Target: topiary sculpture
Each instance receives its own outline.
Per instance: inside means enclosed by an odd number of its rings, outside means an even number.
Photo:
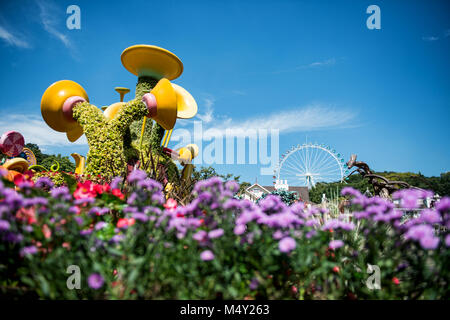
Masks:
[[[174,182],[179,176],[178,169],[170,157],[164,153],[161,143],[165,130],[171,130],[174,126],[177,118],[191,118],[197,113],[197,106],[195,101],[187,91],[169,81],[179,76],[182,72],[183,66],[180,60],[173,54],[159,47],[144,45],[128,47],[122,54],[121,59],[126,69],[139,77],[136,87],[135,99],[126,103],[122,102],[124,94],[130,90],[123,88],[115,88],[121,95],[121,102],[110,105],[103,112],[98,108],[90,103],[86,93],[82,87],[73,81],[65,80],[59,81],[51,85],[45,92],[41,101],[41,111],[44,119],[50,127],[57,131],[66,132],[68,139],[74,143],[84,132],[87,139],[89,147],[84,173],[106,177],[110,177],[126,173],[127,165],[132,167],[139,161],[149,161],[150,155],[147,150],[151,151],[152,160],[164,166],[169,179]],[[152,118],[155,122],[150,120],[146,122],[146,117]]]

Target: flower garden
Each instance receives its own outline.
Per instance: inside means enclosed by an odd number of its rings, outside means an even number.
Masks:
[[[448,299],[450,274],[450,197],[443,197],[432,207],[419,210],[420,200],[434,196],[432,192],[419,189],[400,189],[388,197],[369,197],[350,187],[343,188],[341,194],[347,201],[350,215],[342,215],[314,205],[290,199],[287,204],[277,195],[268,195],[256,202],[240,199],[238,192],[240,185],[235,181],[215,177],[193,180],[193,160],[200,151],[194,143],[173,151],[167,147],[177,118],[190,119],[197,113],[197,103],[184,88],[170,82],[182,73],[184,67],[178,57],[166,50],[155,46],[139,45],[126,48],[121,56],[124,67],[138,77],[134,99],[123,103],[123,96],[130,89],[117,87],[121,101],[101,109],[91,104],[84,89],[74,81],[60,80],[49,86],[42,96],[41,112],[46,123],[54,130],[65,133],[69,141],[74,142],[84,134],[90,147],[86,157],[72,153],[76,163],[75,173],[62,171],[56,163],[49,169],[37,163],[32,151],[24,146],[24,138],[17,132],[9,131],[0,137],[0,149],[8,158],[0,168],[0,295],[15,298],[72,299],[319,299]]]
[[[68,185],[58,187],[47,177],[24,176],[13,183],[4,177],[0,183],[0,250],[1,256],[0,277],[2,294],[51,299],[259,299],[448,299],[450,198],[443,198],[433,209],[425,210],[418,216],[406,218],[390,201],[377,197],[368,198],[355,189],[343,188],[342,195],[350,199],[353,216],[349,222],[338,217],[324,221],[324,210],[298,202],[288,207],[276,196],[268,196],[257,204],[236,198],[238,183],[214,178],[198,182],[193,189],[194,201],[180,206],[173,198],[166,198],[161,183],[149,178],[143,170],[134,170],[124,179],[118,176],[108,183],[99,184],[87,180],[83,182],[67,179]],[[418,199],[427,195],[418,190],[401,190],[393,195],[405,208],[416,209]],[[369,289],[366,284],[368,264],[380,266],[380,290]],[[79,266],[82,276],[79,290],[69,290],[67,268],[73,265]]]

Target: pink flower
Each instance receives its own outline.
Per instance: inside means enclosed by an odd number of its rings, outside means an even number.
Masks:
[[[432,250],[436,249],[439,243],[440,239],[436,237],[432,236],[426,236],[420,239],[420,243],[423,249]]]
[[[279,250],[282,252],[287,253],[295,249],[296,247],[296,243],[294,239],[290,237],[284,237],[279,243]]]
[[[210,250],[206,250],[204,251],[200,254],[200,258],[204,261],[208,261],[213,260],[215,256],[214,257],[214,253]]]
[[[331,242],[330,240],[329,247],[330,249],[334,250],[343,246],[344,244],[345,243],[341,240],[332,240]]]
[[[95,198],[97,194],[95,190],[94,185],[90,180],[88,180],[83,183],[78,183],[77,188],[73,195],[74,195],[75,199]]]
[[[113,189],[112,192],[112,194],[122,200],[123,200],[125,196],[124,195],[121,191],[120,189]]]
[[[171,198],[169,198],[164,205],[164,209],[165,208],[170,211],[174,211],[177,207],[177,201],[175,199]]]
[[[52,234],[50,229],[47,224],[44,224],[42,228],[42,232],[43,232],[45,238],[48,239],[51,237],[51,233]]]
[[[28,224],[32,224],[36,223],[36,216],[35,209],[34,207],[26,208],[22,207],[17,211],[16,216],[16,218],[22,221],[24,221],[28,223]]]
[[[238,224],[234,229],[234,233],[237,235],[241,235],[245,232],[246,228],[247,227],[243,224]]]
[[[221,237],[224,233],[224,230],[220,228],[218,229],[213,230],[208,233],[209,238],[217,238]]]
[[[201,230],[197,232],[191,237],[197,241],[201,242],[202,241],[206,240],[207,234],[207,232],[203,230]]]
[[[131,218],[122,218],[118,220],[117,225],[118,228],[125,228],[130,226],[134,224],[135,223],[135,219]]]

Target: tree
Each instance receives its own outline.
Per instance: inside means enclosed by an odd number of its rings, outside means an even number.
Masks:
[[[385,172],[374,173],[383,176],[390,180],[397,181],[402,181],[406,182],[412,186],[432,191],[439,194],[441,196],[450,196],[450,172],[441,173],[440,177],[427,177],[420,173],[418,174],[409,172],[403,173],[383,171]],[[358,174],[354,174],[344,183],[339,182],[327,183],[322,182],[315,185],[309,192],[310,200],[315,203],[320,203],[322,198],[322,194],[325,194],[328,199],[332,198],[337,190],[340,195],[340,191],[347,186],[352,187],[363,193],[368,189],[374,195],[374,190],[367,180]]]
[[[59,169],[58,171],[70,172],[74,172],[75,170],[75,166],[66,155],[64,157],[59,154],[57,156],[53,155],[49,155],[45,157],[41,164],[43,166],[48,169],[50,169],[52,165],[54,165],[56,162],[59,163]]]
[[[295,192],[288,191],[284,190],[275,190],[270,193],[271,195],[275,195],[280,197],[283,202],[287,205],[291,205],[292,204],[297,200],[297,196]],[[260,201],[269,195],[270,194],[264,194],[258,199],[258,203]]]
[[[240,182],[240,176],[233,176],[235,175],[229,173],[225,175],[221,174],[220,174],[211,166],[207,166],[209,167],[201,167],[199,171],[195,166],[192,176],[195,182],[208,179],[216,176],[221,178],[225,181],[233,180],[237,182],[240,186],[239,193],[244,190],[251,185],[250,183],[246,182]]]
[[[60,154],[56,155],[50,155],[42,153],[38,145],[32,143],[28,143],[24,145],[28,148],[34,153],[37,163],[48,169],[57,162],[59,163],[59,171],[71,172],[75,172],[75,166],[73,162],[66,156],[61,156]]]

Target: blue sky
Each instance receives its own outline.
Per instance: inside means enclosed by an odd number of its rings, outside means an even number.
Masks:
[[[86,90],[92,103],[100,107],[119,100],[114,86],[127,86],[133,90],[126,98],[132,98],[137,78],[121,66],[120,54],[128,46],[141,43],[157,45],[172,51],[184,62],[184,72],[175,82],[187,89],[196,99],[199,107],[197,120],[202,119],[204,127],[217,128],[251,126],[257,127],[269,123],[280,127],[280,153],[306,140],[330,145],[347,159],[354,152],[376,170],[411,171],[433,176],[450,170],[449,127],[450,111],[450,2],[444,1],[193,1],[1,1],[0,6],[0,131],[14,129],[23,133],[27,142],[37,142],[47,152],[69,154],[75,151],[86,155],[87,145],[70,144],[62,133],[52,132],[41,119],[39,104],[42,94],[51,83],[63,79],[71,79],[81,84]],[[219,172],[232,172],[251,182],[257,177],[264,184],[272,184],[272,176],[259,176],[259,165],[216,165]],[[66,26],[66,8],[73,3],[81,8],[81,30],[68,30]],[[366,26],[366,8],[373,3],[381,8],[381,30],[369,30]],[[188,121],[182,121],[176,127],[192,128]]]

